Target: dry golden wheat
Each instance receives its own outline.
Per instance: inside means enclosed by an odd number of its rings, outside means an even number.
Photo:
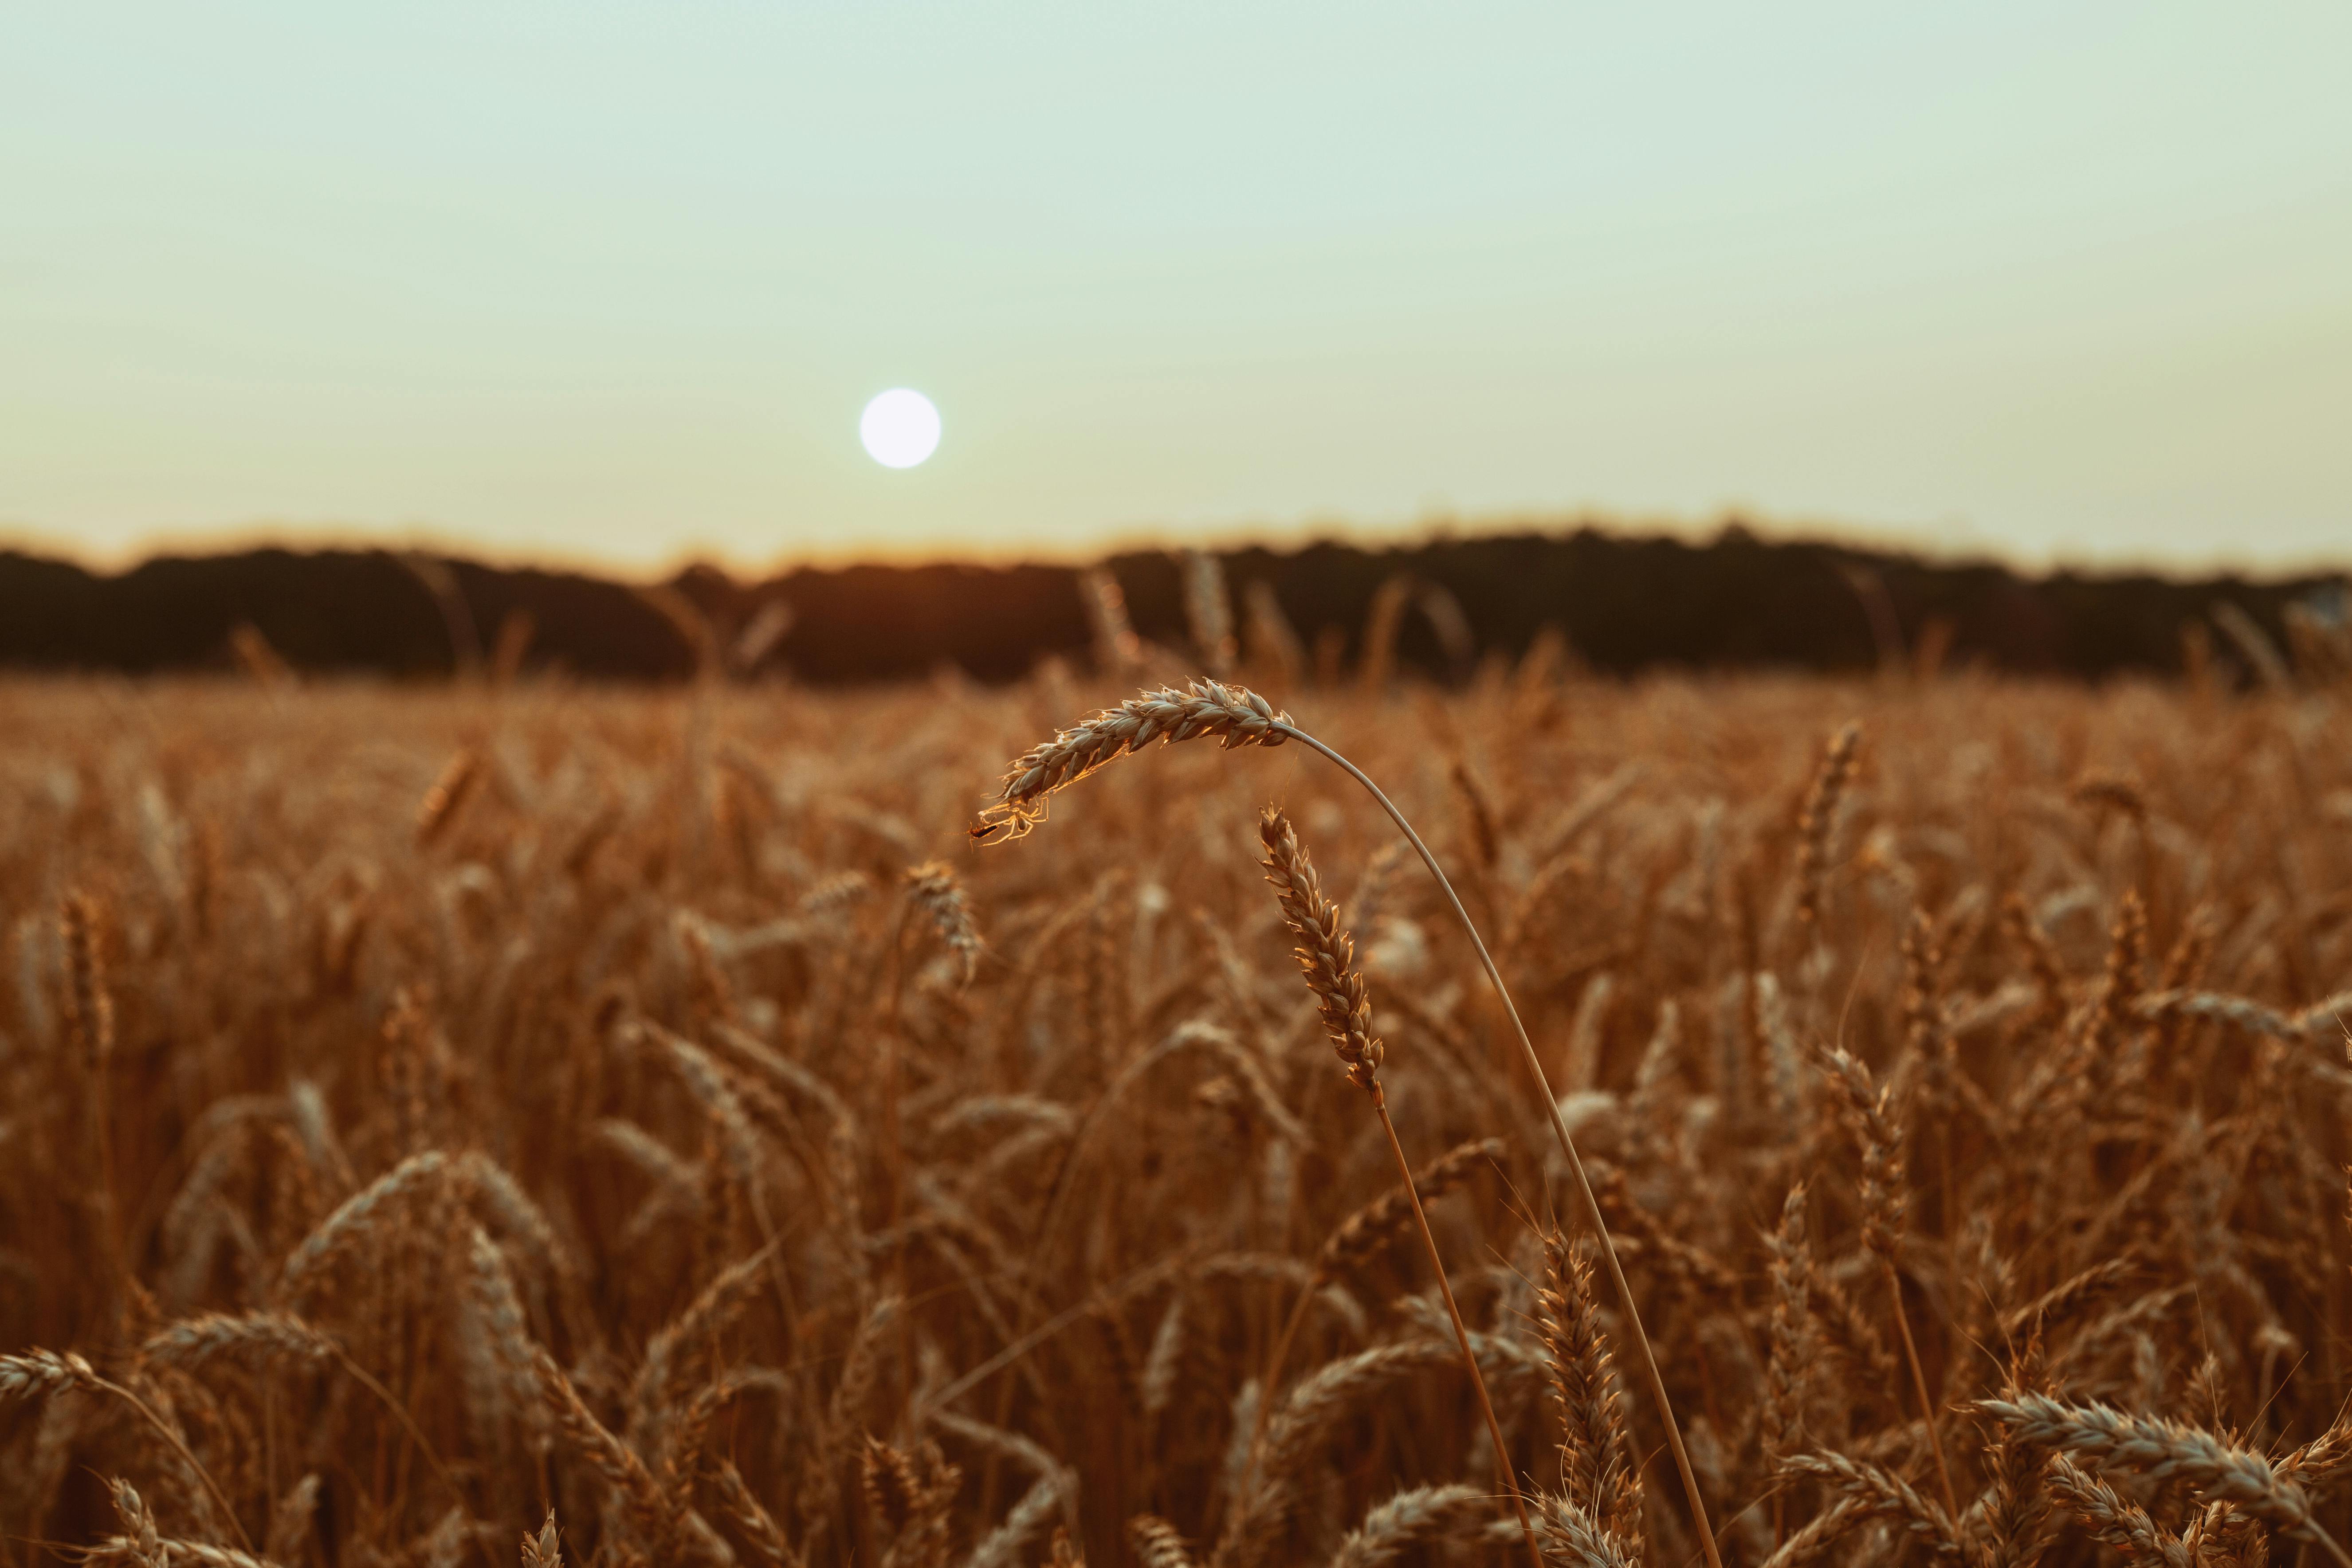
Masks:
[[[1504,1564],[1528,1552],[1496,1476],[1516,1478],[1546,1563],[1672,1567],[1703,1559],[1626,1306],[1634,1298],[1725,1563],[2217,1567],[2323,1561],[2352,1525],[2352,1301],[2344,1167],[2352,1161],[2352,755],[2342,685],[2062,688],[1950,672],[1931,685],[1584,677],[1554,650],[1458,692],[1398,691],[1391,641],[1363,684],[1328,676],[1345,643],[1303,625],[1326,677],[1251,616],[1249,647],[1302,724],[1228,684],[1132,699],[1066,668],[1012,688],[604,690],[520,680],[434,691],[299,682],[2,685],[0,1044],[0,1530],[16,1561],[345,1568],[483,1563],[908,1568]],[[1251,745],[1246,760],[1184,747],[1095,778],[1083,804],[1015,854],[962,852],[968,805],[1001,778],[992,837],[1029,827],[1052,792],[1154,737]],[[1456,872],[1465,913],[1504,936],[1485,957],[1436,881],[1400,872],[1417,842],[1316,752],[1325,742],[1378,778]],[[1553,1111],[1582,1148],[1629,1292],[1620,1299],[1590,1236]],[[1273,796],[1299,850],[1268,898],[1255,808]],[[1335,1040],[1381,1089],[1397,1145],[1332,1063]],[[1003,773],[1003,759],[1097,703],[1108,706]],[[425,780],[450,799],[418,849]],[[1160,672],[1171,655],[1135,644],[1111,660]]]

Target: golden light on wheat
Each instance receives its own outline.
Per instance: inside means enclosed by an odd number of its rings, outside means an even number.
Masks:
[[[1687,1563],[2231,1563],[2340,1561],[2352,1465],[2346,1175],[2352,972],[2352,761],[2340,692],[1677,679],[1604,685],[1536,654],[1447,695],[1242,662],[1229,627],[1207,629],[1232,676],[1188,687],[1108,618],[1101,686],[1058,669],[1017,687],[401,690],[350,685],[10,685],[0,821],[10,919],[0,1017],[0,1520],[13,1553],[141,1564],[1190,1564]]]

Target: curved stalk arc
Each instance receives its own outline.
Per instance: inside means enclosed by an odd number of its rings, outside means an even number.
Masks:
[[[1601,1252],[1626,1320],[1650,1396],[1664,1425],[1708,1567],[1723,1568],[1703,1499],[1646,1333],[1589,1178],[1537,1053],[1496,963],[1442,867],[1406,818],[1373,780],[1339,752],[1289,722],[1278,720],[1271,727],[1315,751],[1343,769],[1368,791],[1408,841],[1444,893],[1473,946],[1521,1047],[1524,1061],[1543,1098],[1549,1121],[1570,1168],[1584,1219],[1601,1244]]]

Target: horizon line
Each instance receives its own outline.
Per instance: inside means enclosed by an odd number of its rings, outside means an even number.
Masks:
[[[1822,518],[1790,519],[1729,505],[1704,519],[1669,514],[1619,514],[1592,507],[1434,514],[1388,523],[1361,523],[1333,517],[1222,525],[1171,525],[1103,528],[1085,546],[1040,540],[996,545],[950,538],[869,547],[818,547],[780,551],[762,561],[736,551],[689,544],[667,552],[654,567],[590,550],[506,548],[429,525],[404,528],[276,519],[156,533],[117,549],[93,550],[59,533],[16,522],[0,522],[0,551],[68,562],[95,576],[121,578],[154,560],[214,559],[275,549],[299,555],[336,552],[415,554],[507,570],[536,570],[647,584],[668,582],[699,568],[741,581],[770,580],[804,570],[942,566],[1085,568],[1122,556],[1202,549],[1220,554],[1255,549],[1286,556],[1328,545],[1378,554],[1460,540],[1516,537],[1566,538],[1586,531],[1626,540],[1667,539],[1702,549],[1740,530],[1769,546],[1822,548],[1917,560],[1941,569],[1988,564],[2023,578],[2147,576],[2283,580],[2338,576],[2352,579],[2352,548],[2330,556],[2317,551],[2262,563],[2231,551],[2014,552],[1959,524],[1958,538],[1938,538],[1929,530]]]

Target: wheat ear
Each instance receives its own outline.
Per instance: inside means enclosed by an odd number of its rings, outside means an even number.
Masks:
[[[563,1568],[560,1539],[553,1511],[551,1506],[546,1512],[543,1524],[535,1534],[527,1534],[521,1539],[520,1552],[521,1568]]]
[[[142,1568],[167,1568],[168,1559],[154,1517],[136,1490],[125,1479],[114,1478],[110,1482],[113,1504],[123,1527],[126,1555]]]
[[[1150,1514],[1138,1514],[1129,1521],[1128,1533],[1137,1559],[1148,1568],[1193,1568],[1193,1560],[1181,1534],[1165,1520]]]
[[[86,1359],[75,1353],[60,1354],[37,1348],[23,1354],[0,1356],[0,1401],[21,1397],[40,1397],[73,1387],[109,1395],[122,1400],[155,1432],[199,1480],[247,1552],[251,1553],[253,1546],[224,1492],[172,1426],[135,1392],[100,1375]]]
[[[954,955],[960,966],[962,980],[968,985],[974,977],[984,951],[965,890],[951,866],[934,860],[909,869],[903,877],[911,904],[929,918],[941,943]]]
[[[1349,1215],[1325,1240],[1269,1355],[1261,1386],[1269,1391],[1276,1388],[1290,1349],[1318,1292],[1344,1270],[1376,1258],[1408,1227],[1415,1197],[1424,1201],[1444,1195],[1463,1184],[1483,1160],[1499,1165],[1504,1151],[1501,1140],[1489,1137],[1463,1143],[1423,1166],[1413,1177],[1410,1191],[1401,1183]],[[1263,1430],[1266,1403],[1260,1402],[1259,1428]]]
[[[1864,1207],[1863,1238],[1866,1249],[1878,1260],[1912,1378],[1948,1513],[1957,1518],[1959,1511],[1937,1424],[1937,1412],[1928,1389],[1908,1320],[1896,1264],[1907,1228],[1907,1197],[1902,1139],[1893,1116],[1892,1086],[1875,1086],[1867,1066],[1840,1047],[1831,1047],[1825,1056],[1844,1096],[1844,1110],[1861,1149],[1864,1167],[1859,1191]]]
[[[1364,977],[1355,965],[1352,938],[1342,926],[1337,904],[1322,895],[1318,877],[1286,812],[1269,806],[1261,815],[1260,836],[1266,853],[1263,863],[1290,931],[1301,945],[1294,951],[1308,989],[1316,996],[1324,1028],[1351,1082],[1367,1092],[1388,1142],[1438,1284],[1462,1356],[1495,1448],[1499,1478],[1516,1512],[1536,1568],[1545,1568],[1542,1549],[1513,1470],[1509,1452],[1418,1192],[1415,1175],[1402,1147],[1377,1074],[1385,1054],[1381,1041],[1371,1034],[1369,1000]]]
[[[68,1037],[88,1081],[88,1102],[103,1237],[110,1264],[119,1274],[127,1270],[122,1253],[121,1224],[114,1186],[110,1070],[115,1045],[114,1011],[100,935],[103,911],[97,898],[79,891],[67,894],[60,908],[59,933],[67,961],[68,983],[63,998]]]
[[[2115,1549],[2130,1564],[2156,1564],[2160,1568],[2191,1568],[2192,1554],[2180,1540],[2153,1522],[2146,1510],[2124,1498],[2105,1483],[2060,1454],[2050,1457],[2047,1479],[2051,1492],[2067,1506],[2095,1540]]]
[[[1168,688],[1148,691],[1073,726],[1014,760],[1004,778],[998,799],[983,810],[971,835],[976,841],[1001,842],[1024,836],[1045,818],[1047,798],[1129,752],[1138,750],[1156,738],[1167,742],[1214,736],[1228,748],[1242,745],[1277,746],[1296,733],[1286,715],[1247,689],[1209,680],[1191,682],[1184,692]]]
[[[1328,1568],[1386,1568],[1418,1542],[1438,1540],[1469,1523],[1483,1522],[1491,1513],[1491,1500],[1475,1489],[1458,1484],[1424,1487],[1399,1492],[1369,1511],[1328,1561]]]
[[[985,810],[971,836],[985,842],[1020,837],[1042,820],[1045,797],[1157,736],[1169,741],[1217,734],[1228,748],[1244,744],[1273,746],[1294,739],[1337,765],[1364,789],[1403,834],[1440,887],[1474,947],[1516,1036],[1573,1180],[1583,1216],[1601,1249],[1651,1397],[1659,1414],[1695,1522],[1707,1568],[1723,1568],[1704,1500],[1646,1332],[1584,1166],[1541,1063],[1498,968],[1443,868],[1409,821],[1373,780],[1341,754],[1307,733],[1253,691],[1215,682],[1193,682],[1187,693],[1149,692],[1057,736],[1014,761],[997,800]]]
[[[1816,928],[1821,924],[1822,887],[1839,804],[1853,775],[1861,731],[1857,721],[1844,725],[1825,747],[1817,773],[1809,789],[1798,822],[1799,846],[1795,876],[1798,887],[1796,913],[1801,925]]]
[[[2352,1568],[2352,1557],[2317,1523],[2307,1491],[2261,1456],[2231,1444],[2207,1432],[2167,1420],[2130,1415],[2096,1402],[2077,1406],[2030,1392],[2008,1399],[1979,1401],[1977,1408],[2010,1427],[2025,1443],[2058,1450],[2091,1467],[2113,1466],[2142,1474],[2155,1483],[2179,1479],[2209,1500],[2226,1502],[2288,1534],[2315,1543],[2346,1568]]]
[[[1612,1536],[1627,1542],[1637,1538],[1643,1495],[1638,1465],[1614,1386],[1614,1375],[1586,1259],[1555,1232],[1544,1238],[1546,1270],[1538,1294],[1539,1333],[1561,1439],[1559,1452],[1562,1484],[1569,1499]]]

